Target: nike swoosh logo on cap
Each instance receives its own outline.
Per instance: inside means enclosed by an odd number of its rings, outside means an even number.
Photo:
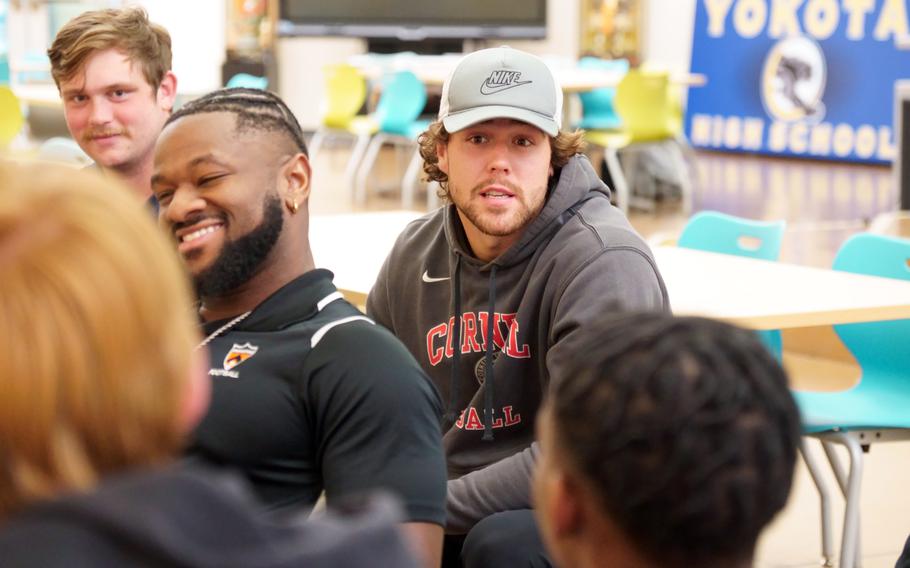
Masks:
[[[481,94],[488,95],[493,94],[532,82],[531,80],[502,85],[493,85],[489,84],[489,78],[488,80],[481,84],[480,90]]]
[[[431,283],[443,281],[451,279],[448,277],[430,277],[426,269],[422,276],[422,281],[426,283]]]

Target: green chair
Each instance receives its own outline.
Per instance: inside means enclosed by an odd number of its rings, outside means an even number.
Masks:
[[[0,148],[6,148],[21,131],[25,122],[19,99],[9,86],[0,85]]]
[[[351,126],[367,98],[367,87],[365,78],[359,70],[350,64],[335,64],[326,66],[323,70],[325,78],[323,96],[323,110],[320,125],[307,147],[311,161],[318,152],[327,136],[352,136],[357,133]]]
[[[650,209],[650,204],[643,200],[633,200],[619,157],[619,151],[634,144],[653,142],[674,139],[681,135],[681,104],[676,100],[670,84],[669,72],[639,69],[629,70],[617,86],[614,103],[623,125],[621,130],[594,130],[586,132],[586,140],[593,145],[603,148],[603,159],[614,185],[617,206],[625,212],[631,204]],[[672,155],[675,168],[680,168],[684,209],[689,210],[692,192],[689,168],[681,150],[677,149]]]
[[[833,392],[793,391],[801,411],[804,431],[809,436],[820,439],[846,501],[839,568],[853,568],[859,557],[860,529],[859,510],[864,451],[873,443],[910,439],[910,318],[897,320],[835,325],[835,331],[861,368],[860,382],[849,390]],[[867,233],[862,233],[849,238],[837,253],[833,265],[834,270],[910,281],[910,240]],[[821,498],[823,555],[830,566],[830,523],[827,491],[804,445],[802,451]],[[833,442],[847,447],[850,462],[849,473],[844,471],[833,449]]]

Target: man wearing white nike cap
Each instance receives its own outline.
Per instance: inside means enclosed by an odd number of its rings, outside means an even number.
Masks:
[[[425,173],[439,183],[449,204],[409,225],[387,259],[368,300],[367,311],[399,337],[430,375],[446,403],[445,444],[448,468],[447,537],[444,566],[549,566],[531,512],[529,480],[537,451],[533,421],[549,389],[550,378],[569,361],[584,356],[577,346],[587,325],[604,311],[669,310],[666,291],[650,250],[619,210],[610,204],[610,193],[582,153],[582,133],[560,132],[562,94],[549,68],[537,57],[505,46],[471,53],[461,60],[443,87],[439,117],[420,138]]]

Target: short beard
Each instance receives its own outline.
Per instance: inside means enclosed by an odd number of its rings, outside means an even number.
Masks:
[[[510,219],[510,223],[503,224],[486,218],[480,207],[471,202],[471,198],[493,182],[493,180],[487,180],[474,186],[469,193],[464,203],[459,203],[452,197],[453,193],[447,188],[450,200],[463,215],[483,234],[494,237],[506,237],[521,231],[537,217],[543,207],[545,200],[533,211],[522,201],[522,208],[517,211],[515,217]],[[503,181],[496,181],[524,198],[525,194],[516,185]]]
[[[272,250],[283,229],[283,215],[281,201],[277,196],[272,195],[265,198],[263,206],[263,218],[259,225],[242,237],[226,243],[223,249],[212,265],[193,278],[196,295],[201,299],[221,297],[243,285],[251,279]]]

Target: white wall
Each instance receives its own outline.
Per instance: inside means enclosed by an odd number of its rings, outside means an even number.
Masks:
[[[547,9],[547,20],[548,32],[545,40],[525,41],[517,41],[509,42],[511,46],[540,55],[576,58],[580,49],[580,39],[579,28],[581,19],[580,12],[581,0],[548,0]]]
[[[280,38],[277,43],[277,52],[279,93],[294,113],[304,130],[314,130],[320,125],[323,85],[323,67],[329,64],[343,62],[353,55],[364,53],[366,49],[366,41],[354,38],[311,38],[295,37],[293,38]]]
[[[173,57],[173,69],[177,77],[178,93],[182,96],[192,96],[204,94],[221,86],[221,67],[225,59],[226,41],[226,2],[222,0],[142,0],[128,3],[142,5],[147,11],[151,20],[164,26],[171,34]]]
[[[691,45],[694,27],[696,0],[645,0],[643,19],[643,37],[642,60],[666,68],[672,72],[681,73],[689,71],[691,59]]]

